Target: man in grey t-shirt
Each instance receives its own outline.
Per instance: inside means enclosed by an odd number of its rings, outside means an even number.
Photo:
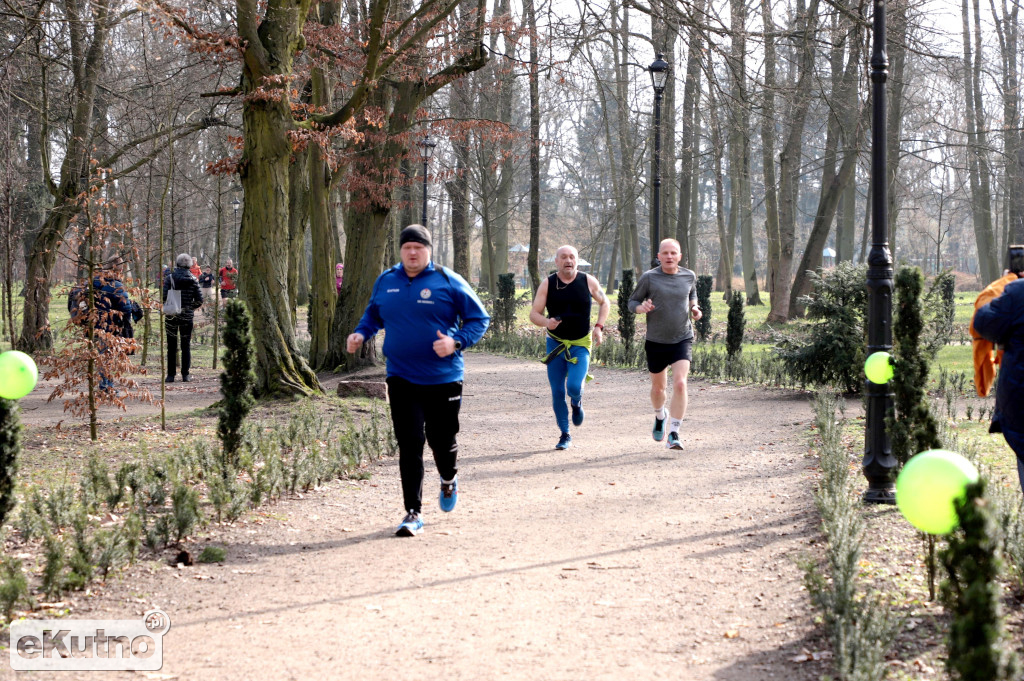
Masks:
[[[695,272],[679,266],[681,251],[679,242],[674,239],[666,239],[660,243],[658,255],[660,266],[644,272],[627,304],[631,312],[647,314],[647,328],[645,345],[648,367],[652,379],[651,402],[655,412],[655,421],[652,435],[655,442],[665,439],[665,419],[671,417],[666,447],[673,449],[682,450],[679,432],[681,421],[685,414],[687,402],[687,376],[692,356],[693,331],[690,319],[699,320],[702,314],[697,301]],[[673,374],[673,393],[668,413],[665,408],[668,371],[670,366]]]

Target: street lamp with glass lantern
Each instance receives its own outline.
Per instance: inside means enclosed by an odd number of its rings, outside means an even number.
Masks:
[[[886,85],[889,65],[886,50],[886,0],[877,0],[874,4],[872,53],[870,59],[872,90],[872,138],[870,192],[871,197],[872,245],[868,257],[867,285],[868,293],[868,353],[892,350],[892,319],[893,261],[888,242],[888,216],[886,138],[887,118]],[[868,503],[895,504],[895,479],[898,463],[891,450],[891,441],[885,425],[885,418],[893,403],[893,393],[889,384],[878,384],[866,381],[866,403],[865,448],[862,469],[869,485],[862,498]]]
[[[657,256],[660,244],[661,194],[661,104],[668,77],[669,65],[663,58],[663,53],[658,53],[655,60],[648,68],[655,94],[654,107],[654,142],[652,218],[653,227],[652,242],[652,266],[657,267],[659,263]]]
[[[428,134],[418,143],[420,156],[423,162],[423,197],[421,223],[425,228],[427,225],[427,204],[428,196],[427,192],[428,170],[428,165],[434,152],[436,146],[436,142],[432,140]]]

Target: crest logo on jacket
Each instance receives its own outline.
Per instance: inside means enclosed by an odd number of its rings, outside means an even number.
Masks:
[[[432,294],[431,290],[429,288],[425,288],[420,291],[420,297],[425,300],[430,298]]]

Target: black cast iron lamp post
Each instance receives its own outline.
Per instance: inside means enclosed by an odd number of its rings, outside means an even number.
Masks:
[[[888,243],[886,131],[887,102],[885,85],[887,78],[888,61],[886,51],[886,0],[875,0],[873,14],[873,43],[870,61],[872,88],[871,209],[872,225],[872,244],[868,259],[867,283],[868,293],[868,356],[875,352],[892,350],[892,312],[893,262]],[[866,381],[867,407],[863,472],[869,485],[863,496],[864,502],[895,504],[895,479],[898,463],[892,454],[890,438],[885,426],[885,417],[894,402],[890,383],[880,384]]]
[[[661,103],[668,76],[669,64],[663,60],[663,53],[658,53],[655,60],[648,68],[652,81],[655,94],[654,107],[654,140],[652,219],[653,228],[652,241],[652,266],[656,268],[659,264],[657,256],[660,247],[661,191]]]
[[[436,144],[428,135],[418,143],[420,156],[423,162],[423,197],[421,223],[425,228],[427,225],[427,204],[428,196],[427,192],[428,170],[428,165],[432,157]]]

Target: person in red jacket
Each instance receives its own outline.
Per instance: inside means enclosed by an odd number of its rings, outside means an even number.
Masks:
[[[228,259],[225,266],[219,269],[220,285],[220,294],[222,299],[236,298],[237,294],[237,287],[236,283],[238,274],[238,270],[234,268],[232,259]]]

